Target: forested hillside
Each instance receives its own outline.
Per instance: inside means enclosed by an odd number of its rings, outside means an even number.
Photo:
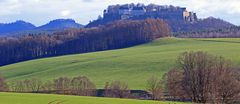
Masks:
[[[79,28],[83,28],[84,26],[76,22],[75,20],[71,19],[55,19],[57,20],[53,20],[48,23],[41,26],[37,27],[30,23],[23,21],[17,21],[13,23],[3,24],[0,23],[0,36],[5,37],[11,37],[9,36],[19,37],[23,35],[30,34],[35,34],[35,35],[40,33],[51,34],[55,32],[61,31],[66,29]]]
[[[10,37],[0,38],[0,65],[4,65],[22,61],[39,58],[71,54],[90,52],[106,50],[113,49],[123,48],[140,44],[148,42],[153,40],[157,38],[170,36],[170,31],[167,24],[163,21],[159,19],[146,19],[148,20],[130,21],[118,21],[107,25],[94,28],[82,29],[74,29],[68,30],[61,32],[57,32],[52,35],[45,34],[43,33],[39,35],[27,35],[20,37]]]
[[[229,28],[218,29],[212,30],[199,31],[187,32],[180,32],[175,34],[176,37],[189,38],[240,38],[240,27],[231,27]]]

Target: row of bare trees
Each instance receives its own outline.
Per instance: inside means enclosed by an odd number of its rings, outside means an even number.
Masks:
[[[70,95],[89,96],[96,96],[97,92],[97,90],[95,84],[88,79],[88,78],[84,76],[81,76],[77,77],[70,78],[66,77],[60,77],[51,81],[47,81],[43,82],[42,80],[36,78],[21,80],[13,81],[7,84],[10,86],[7,86],[5,79],[2,77],[0,77],[0,92],[8,91],[10,92],[29,93],[52,93]],[[111,83],[107,82],[103,90],[104,92],[102,93],[104,97],[124,98],[136,98],[139,96],[135,96],[131,94],[131,90],[129,89],[128,84],[120,81],[112,81]]]
[[[66,77],[61,77],[52,81],[48,81],[44,82],[39,79],[34,78],[32,79],[28,79],[20,81],[15,81],[10,84],[10,91],[17,92],[24,92],[45,93],[49,93],[68,94],[85,96],[94,96],[96,88],[93,82],[90,81],[87,77],[83,76],[79,76],[79,77],[70,78]]]
[[[95,84],[88,79],[88,78],[84,76],[81,76],[77,77],[70,78],[66,77],[60,77],[52,81],[48,81],[44,82],[39,79],[35,78],[22,80],[14,81],[9,84],[9,86],[7,86],[6,82],[1,76],[0,81],[0,92],[3,91],[7,91],[25,93],[27,92],[32,93],[51,93],[64,94],[71,95],[90,96],[96,96],[96,92],[97,90]],[[104,88],[104,93],[102,94],[106,97],[125,98],[130,98],[131,96],[131,94],[130,89],[129,89],[127,84],[119,81],[114,81],[110,83],[108,82],[107,82]]]

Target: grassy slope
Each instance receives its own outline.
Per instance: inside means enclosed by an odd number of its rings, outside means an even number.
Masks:
[[[58,95],[54,95],[36,94],[27,94],[9,93],[0,93],[0,104],[183,104],[185,103],[170,102],[166,102],[148,101],[138,100],[122,99],[104,98],[88,97],[70,96]],[[63,103],[58,103],[58,102],[62,102]],[[51,102],[53,103],[50,103]]]
[[[103,87],[106,81],[119,80],[127,82],[132,89],[144,89],[146,80],[152,75],[159,76],[163,75],[168,70],[174,66],[175,60],[177,56],[181,53],[185,51],[193,51],[201,50],[209,52],[213,54],[221,55],[228,59],[232,60],[236,65],[240,65],[240,39],[186,39],[168,38],[160,39],[148,44],[143,45],[124,49],[91,53],[74,55],[70,55],[61,57],[51,58],[36,60],[0,67],[0,72],[9,80],[21,79],[33,77],[37,77],[46,80],[52,79],[61,76],[72,76],[85,75],[87,76],[96,83],[98,87]]]

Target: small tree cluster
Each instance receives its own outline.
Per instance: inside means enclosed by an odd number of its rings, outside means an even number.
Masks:
[[[177,98],[183,99],[184,98],[188,98],[192,99],[193,102],[200,103],[221,103],[228,104],[232,103],[237,100],[237,97],[239,97],[240,91],[240,87],[239,74],[235,68],[233,68],[229,61],[227,61],[221,57],[217,57],[212,55],[210,55],[204,52],[187,52],[183,54],[178,58],[177,62],[179,66],[177,69],[172,70],[168,72],[166,76],[167,78],[167,88],[169,92],[169,94]]]
[[[107,82],[105,86],[105,89],[104,96],[107,97],[124,98],[129,98],[131,94],[130,90],[129,89],[127,84],[119,81],[114,81],[110,83]]]
[[[61,77],[57,79],[56,78],[53,82],[53,88],[57,93],[64,94],[69,94],[85,96],[94,96],[95,94],[96,87],[94,83],[90,81],[87,77],[83,76],[79,76],[79,77],[70,78],[66,77]]]

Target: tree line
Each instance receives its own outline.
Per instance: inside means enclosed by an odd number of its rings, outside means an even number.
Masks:
[[[145,90],[148,92],[149,96],[146,96],[145,99],[160,100],[164,100],[191,101],[197,103],[227,104],[240,103],[240,69],[234,66],[230,61],[225,59],[222,57],[212,55],[205,52],[198,51],[200,52],[187,52],[183,53],[177,58],[176,63],[176,67],[172,69],[168,72],[161,78],[154,76],[149,78],[146,82],[146,86]],[[3,77],[0,77],[0,91],[27,92],[42,93],[49,93],[66,94],[86,96],[96,96],[96,92],[97,90],[95,84],[86,77],[84,76],[77,77],[70,78],[66,77],[62,77],[55,79],[51,81],[42,82],[41,80],[33,78],[20,81],[14,81],[7,84]],[[139,98],[139,96],[134,96],[129,88],[127,83],[116,81],[112,82],[107,82],[105,85],[103,95],[104,97],[127,98]]]
[[[0,77],[0,92],[7,92],[28,93],[36,93],[57,94],[69,95],[88,96],[98,96],[99,91],[102,97],[125,98],[130,98],[139,99],[143,96],[137,95],[134,94],[149,94],[148,96],[144,95],[143,97],[147,97],[143,99],[146,99],[159,100],[160,96],[161,95],[154,95],[158,93],[161,94],[162,89],[157,91],[159,91],[160,92],[155,92],[156,90],[153,88],[147,87],[148,89],[147,90],[155,93],[151,96],[149,93],[139,92],[132,93],[132,91],[128,86],[128,84],[123,82],[119,81],[106,82],[104,88],[102,89],[97,89],[96,86],[88,77],[84,76],[80,76],[76,77],[72,77],[74,78],[66,77],[60,77],[56,79],[46,81],[42,81],[41,79],[36,78],[21,80],[11,81],[7,83],[7,81],[2,77]],[[153,82],[149,83],[149,82],[146,84],[153,84]],[[158,89],[163,88],[158,86]],[[147,85],[150,86],[152,85]]]
[[[62,31],[56,32],[50,35],[45,33],[34,34],[30,34],[17,37],[6,37],[0,38],[0,65],[5,65],[22,61],[28,60],[45,57],[49,57],[62,55],[91,52],[106,50],[122,48],[128,47],[144,43],[149,42],[157,38],[170,36],[170,31],[167,24],[163,20],[157,19],[145,19],[147,20],[123,21],[118,21],[106,25],[93,28],[73,29]]]
[[[36,78],[21,80],[10,82],[10,84],[8,86],[9,91],[14,92],[22,92],[37,93],[47,93],[66,94],[76,95],[87,96],[95,96],[95,92],[96,88],[94,83],[90,81],[87,77],[83,76],[80,76],[71,78],[67,77],[60,77],[51,81],[47,81],[43,82],[42,80]]]
[[[95,85],[90,79],[85,76],[80,76],[71,78],[67,77],[59,77],[59,78],[47,81],[43,81],[37,78],[36,78],[21,80],[12,81],[7,84],[5,79],[2,77],[0,77],[0,92],[8,92],[29,93],[49,93],[69,95],[89,96],[97,96],[97,89]],[[106,82],[104,89],[103,96],[106,97],[125,98],[133,98],[133,97],[129,88],[127,84],[123,82],[119,81],[114,81],[110,82]]]

